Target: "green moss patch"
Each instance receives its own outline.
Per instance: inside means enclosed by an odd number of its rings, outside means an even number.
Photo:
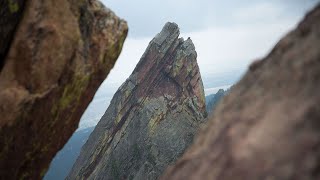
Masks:
[[[7,0],[9,10],[11,13],[15,13],[18,12],[19,8],[19,4],[13,0]]]

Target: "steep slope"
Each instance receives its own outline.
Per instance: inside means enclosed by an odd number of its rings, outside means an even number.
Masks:
[[[248,179],[277,179],[281,180],[292,179],[320,179],[320,54],[320,4],[313,11],[309,13],[296,29],[283,38],[275,47],[267,57],[252,64],[246,74],[240,82],[232,88],[228,95],[221,101],[205,128],[196,139],[192,146],[175,165],[166,172],[162,179],[166,180],[175,179],[213,180]]]
[[[106,112],[82,149],[80,154],[67,179],[156,179],[162,172],[167,165],[175,161],[184,151],[192,141],[193,137],[199,126],[203,122],[206,115],[204,93],[202,81],[196,59],[197,55],[191,39],[185,41],[179,37],[179,29],[177,25],[173,23],[167,23],[159,34],[150,42],[148,47],[132,74],[115,94]]]
[[[110,10],[106,8],[99,2],[95,0],[26,0],[6,0],[0,2],[0,57],[1,63],[0,76],[0,179],[41,179],[57,151],[62,148],[77,127],[81,116],[101,83],[106,77],[119,55],[128,30],[126,22],[120,19]]]

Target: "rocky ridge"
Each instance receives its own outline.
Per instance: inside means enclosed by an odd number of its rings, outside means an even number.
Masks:
[[[196,139],[194,143],[177,163],[166,172],[162,179],[166,180],[175,179],[214,180],[237,179],[320,179],[320,105],[320,48],[320,4],[314,10],[307,14],[304,20],[299,24],[297,28],[284,37],[265,58],[252,64],[246,74],[240,82],[234,86],[218,105],[212,117],[210,117],[205,128]]]
[[[217,93],[206,96],[206,110],[209,116],[210,115],[214,112],[215,107],[219,104],[220,100],[227,94],[228,90],[219,89]]]
[[[194,135],[206,116],[204,90],[199,70],[196,59],[197,55],[193,44],[190,38],[184,41],[179,35],[180,34],[178,26],[174,23],[167,23],[159,34],[150,42],[148,47],[131,75],[115,94],[107,110],[84,146],[67,179],[156,179],[168,165],[174,162],[184,151],[192,141]]]
[[[48,0],[44,1],[38,0],[8,0],[0,2],[0,58],[1,64],[0,73],[0,179],[41,179],[57,151],[62,148],[77,127],[81,116],[101,83],[106,77],[119,55],[128,30],[126,22],[117,17],[112,11],[104,7],[98,0]]]

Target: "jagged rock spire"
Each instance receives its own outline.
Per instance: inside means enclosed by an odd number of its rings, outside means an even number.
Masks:
[[[191,39],[185,41],[179,37],[180,32],[176,23],[166,23],[161,32],[152,40],[132,74],[116,92],[106,112],[82,149],[81,153],[68,177],[69,179],[80,178],[129,179],[156,179],[168,165],[176,160],[184,151],[192,141],[193,137],[199,126],[203,122],[206,115],[203,86],[197,62],[197,55]]]

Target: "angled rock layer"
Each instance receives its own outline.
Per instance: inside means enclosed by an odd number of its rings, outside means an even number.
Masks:
[[[162,179],[166,180],[175,179],[187,180],[185,179],[203,180],[208,179],[212,180],[237,179],[320,179],[320,54],[320,4],[313,11],[308,14],[295,30],[291,32],[280,41],[266,58],[251,65],[247,73],[241,81],[231,89],[229,93],[222,101],[216,109],[205,128],[196,139],[192,146],[175,165],[166,172]]]
[[[118,90],[115,94],[106,112],[82,149],[80,154],[67,179],[156,179],[169,164],[174,162],[184,151],[192,141],[193,137],[199,126],[203,122],[206,115],[204,93],[202,81],[196,59],[197,55],[191,39],[185,41],[179,37],[179,29],[177,25],[173,23],[167,23],[162,30],[150,43],[147,49],[132,74]]]
[[[113,66],[122,48],[122,45],[127,33],[127,24],[96,0],[44,0],[28,0],[24,1],[18,0],[1,1],[0,11],[1,15],[0,20],[0,56],[1,63],[0,76],[0,179],[40,179],[45,173],[53,156],[66,142],[77,127],[80,117],[91,100],[101,82],[103,81]]]

